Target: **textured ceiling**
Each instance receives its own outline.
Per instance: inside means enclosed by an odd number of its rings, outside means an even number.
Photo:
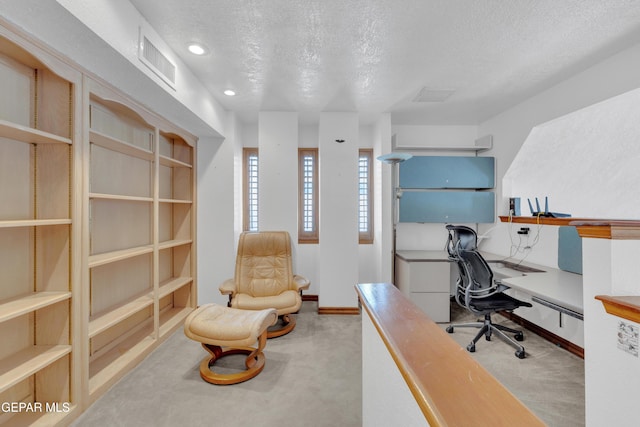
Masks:
[[[245,122],[256,121],[258,111],[299,111],[303,120],[313,120],[320,111],[357,111],[365,121],[381,112],[390,112],[393,124],[476,124],[626,47],[640,42],[640,2],[633,0],[261,0],[130,0],[133,4],[226,108],[237,112]],[[210,53],[198,58],[185,50],[190,41],[204,42]],[[424,88],[422,95],[451,95],[441,102],[413,102]],[[230,99],[221,94],[225,88],[233,88],[238,95]]]

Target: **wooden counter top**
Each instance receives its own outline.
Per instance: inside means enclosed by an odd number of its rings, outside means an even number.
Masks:
[[[371,319],[428,422],[432,426],[480,425],[503,426],[544,426],[543,422],[476,361],[459,345],[394,286],[387,283],[361,284],[356,286],[361,304]]]

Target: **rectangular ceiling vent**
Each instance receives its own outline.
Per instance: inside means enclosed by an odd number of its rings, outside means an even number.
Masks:
[[[176,67],[158,47],[153,43],[149,39],[143,32],[142,26],[140,29],[140,39],[138,56],[141,61],[159,77],[173,89],[175,89],[176,73]]]
[[[413,100],[413,102],[443,102],[451,96],[456,90],[444,89],[432,89],[425,87],[423,87]]]

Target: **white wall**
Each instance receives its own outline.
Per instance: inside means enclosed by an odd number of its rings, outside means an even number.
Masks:
[[[293,241],[297,241],[298,178],[298,114],[290,112],[259,112],[258,139],[259,157],[258,174],[259,196],[259,229],[263,231],[281,230],[288,231]]]
[[[372,244],[360,244],[358,247],[358,283],[374,283],[380,281],[380,238],[374,235],[374,240]],[[371,167],[371,171],[374,188],[373,198],[372,202],[374,230],[381,225],[376,223],[380,221],[375,211],[375,206],[381,202],[377,199],[380,195],[375,195],[375,189],[376,181],[381,179],[380,175],[376,176],[376,170],[380,170],[379,161],[375,160],[376,155],[375,144],[375,136],[373,127],[360,125],[359,128],[359,143],[358,148],[374,149],[373,161]]]
[[[503,182],[503,192],[505,196],[518,196],[524,200],[539,197],[543,210],[542,198],[547,195],[551,211],[571,213],[573,217],[592,218],[617,218],[640,219],[640,186],[628,184],[640,181],[640,169],[637,165],[640,154],[638,112],[640,108],[640,90],[633,90],[537,126],[531,132],[505,175]]]
[[[497,211],[498,215],[506,215],[508,211],[508,195],[503,195],[502,179],[533,127],[569,113],[623,93],[640,87],[640,43],[617,54],[602,62],[574,76],[479,125],[479,135],[493,134],[494,148],[485,154],[496,157],[496,180]],[[539,242],[532,250],[521,253],[519,257],[527,256],[529,261],[552,267],[557,267],[557,227],[544,226],[541,231]],[[508,224],[498,223],[494,226],[490,225],[479,226],[481,234],[489,231],[490,238],[482,243],[481,250],[508,256],[512,239],[518,239],[515,234],[516,226],[510,237]],[[562,206],[563,200],[550,200],[550,208],[558,210],[554,206]],[[521,207],[522,213],[526,215],[528,208],[525,199]],[[603,182],[608,182],[608,176],[600,176]],[[598,176],[601,171],[597,168],[592,172]]]
[[[212,302],[226,304],[228,298],[219,293],[218,287],[225,279],[233,277],[237,242],[236,226],[237,210],[233,184],[236,180],[234,163],[236,158],[237,146],[241,144],[240,127],[234,113],[228,113],[226,127],[228,131],[226,139],[218,138],[202,138],[198,141],[197,160],[197,208],[198,300],[199,305]]]
[[[222,107],[205,88],[186,65],[168,46],[132,4],[128,1],[93,0],[89,2],[82,0],[55,0],[81,21],[147,77],[156,83],[158,88],[164,91],[189,109],[191,113],[197,116],[219,132],[224,133],[226,114]],[[175,88],[171,88],[138,59],[139,31],[142,26],[149,40],[162,51],[177,68]],[[101,76],[107,75],[113,71],[108,68],[91,66],[97,58],[86,58],[88,69]],[[130,74],[125,74],[112,84],[130,94],[136,91],[135,86],[128,89],[126,79],[130,79]],[[162,104],[153,106],[153,111],[162,111]],[[175,124],[182,123],[174,119]],[[86,38],[81,38],[80,44]],[[98,58],[102,55],[92,55]],[[123,76],[125,81],[120,81]]]
[[[393,238],[392,191],[391,166],[376,160],[374,172],[374,218],[375,224],[374,241],[376,241],[376,257],[378,264],[378,274],[376,282],[393,283],[393,277]],[[374,142],[374,158],[390,153],[392,149],[392,131],[390,114],[386,113],[381,115],[373,126]]]

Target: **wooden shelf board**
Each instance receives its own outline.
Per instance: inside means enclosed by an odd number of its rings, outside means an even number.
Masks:
[[[101,193],[89,193],[89,198],[97,199],[128,201],[152,202],[154,198],[150,197],[133,196],[117,195]]]
[[[60,291],[62,292],[38,292],[9,299],[0,303],[0,323],[8,320],[39,309],[71,298],[71,292]]]
[[[153,245],[147,245],[143,246],[98,254],[89,256],[89,268],[93,268],[102,265],[119,261],[141,255],[153,252]]]
[[[163,312],[160,316],[160,337],[162,337],[173,332],[175,328],[181,325],[186,317],[194,310],[194,308],[188,307],[175,307]]]
[[[505,222],[548,225],[563,226],[576,226],[580,237],[614,239],[640,239],[640,221],[634,220],[600,219],[592,218],[576,218],[572,217],[564,218],[534,217],[533,216],[527,217],[520,216],[518,217],[500,216],[500,221]]]
[[[22,227],[41,226],[64,225],[68,225],[72,223],[72,219],[64,218],[62,219],[40,219],[18,220],[4,220],[0,221],[0,228],[13,228]]]
[[[568,217],[566,218],[537,217],[531,216],[515,216],[511,217],[507,216],[499,216],[501,222],[507,222],[529,224],[555,225],[560,226],[568,226],[571,222],[584,220],[584,219]]]
[[[3,137],[13,139],[24,143],[47,144],[65,144],[69,145],[72,144],[72,139],[66,138],[36,129],[31,128],[18,124],[9,122],[5,120],[0,120],[0,134]]]
[[[105,313],[94,317],[89,322],[89,329],[88,333],[89,339],[93,337],[122,321],[141,310],[153,304],[152,292],[145,292],[145,294],[139,296],[131,301]]]
[[[149,161],[154,160],[154,153],[151,151],[134,145],[96,131],[91,130],[90,133],[90,142],[101,147],[127,155]]]
[[[598,295],[594,298],[601,301],[607,313],[638,323],[640,323],[640,296],[618,296]]]
[[[48,366],[62,357],[71,352],[71,345],[55,345],[53,346],[32,346],[0,361],[0,393]]]
[[[177,160],[166,156],[161,155],[159,156],[160,160],[160,164],[166,166],[173,167],[177,167],[192,168],[192,165],[188,163]]]
[[[172,199],[159,199],[159,202],[162,203],[182,204],[190,204],[194,203],[190,200]]]
[[[89,382],[89,389],[90,401],[94,400],[122,377],[127,372],[141,361],[154,347],[156,341],[149,333],[148,327],[133,335],[99,359],[91,363],[90,371],[91,370]]]
[[[159,289],[159,298],[162,298],[189,284],[193,281],[193,277],[175,277],[177,278],[172,278],[161,283]]]
[[[193,240],[189,239],[175,239],[173,240],[165,241],[160,243],[159,245],[159,249],[162,250],[171,248],[179,246],[191,244]]]

